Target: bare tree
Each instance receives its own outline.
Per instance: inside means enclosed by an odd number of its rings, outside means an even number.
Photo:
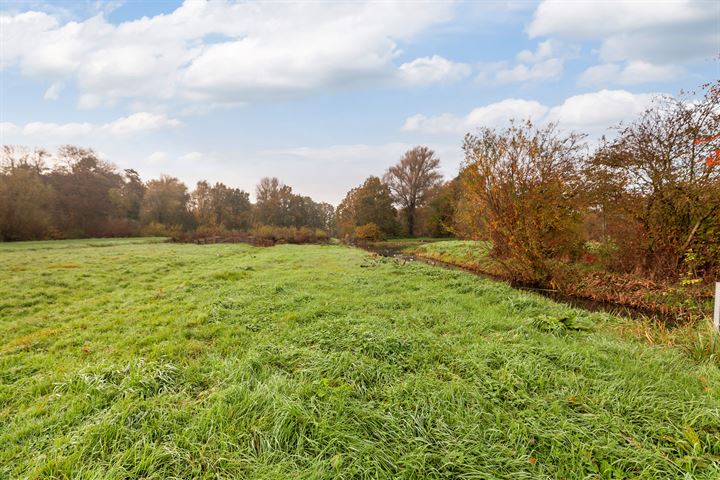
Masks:
[[[406,152],[397,164],[389,168],[383,178],[391,190],[394,201],[400,206],[406,215],[408,236],[413,236],[415,224],[417,208],[421,207],[427,202],[430,192],[442,182],[442,176],[439,172],[439,159],[435,156],[435,152],[424,146],[418,146]]]

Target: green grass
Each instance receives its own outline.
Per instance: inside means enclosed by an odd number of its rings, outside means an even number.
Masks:
[[[720,474],[720,371],[710,363],[696,362],[683,351],[624,338],[610,330],[621,321],[605,315],[580,312],[466,273],[374,256],[343,246],[293,245],[259,248],[239,244],[204,246],[117,240],[84,242],[14,244],[0,248],[0,478],[162,479],[173,478],[528,478],[717,478]]]
[[[425,258],[433,259],[456,265],[462,266],[469,269],[490,274],[501,274],[503,273],[497,263],[493,262],[489,255],[489,251],[491,247],[491,242],[467,240],[444,240],[431,243],[417,245],[408,248],[406,253],[412,253]]]
[[[400,250],[402,249],[413,250],[423,245],[438,242],[448,241],[446,238],[418,237],[411,237],[407,238],[393,238],[385,240],[372,242],[367,242],[363,244],[364,247],[394,249]]]
[[[678,324],[699,324],[702,329],[705,322],[710,320],[713,306],[712,285],[704,284],[683,285],[682,282],[672,283],[651,282],[652,286],[640,275],[621,274],[604,271],[601,265],[577,262],[570,264],[563,264],[563,274],[555,281],[546,287],[558,290],[567,295],[634,306],[663,315],[673,314]],[[498,261],[491,258],[489,254],[491,246],[490,242],[466,240],[444,240],[431,243],[410,245],[401,250],[406,253],[463,267],[472,271],[501,278],[507,278],[507,272]],[[600,281],[592,274],[601,274]],[[375,246],[381,248],[382,243]]]
[[[28,252],[37,250],[60,249],[74,249],[84,247],[100,247],[123,246],[139,244],[158,243],[162,243],[167,241],[167,237],[134,237],[132,238],[112,238],[78,239],[65,240],[45,241],[5,242],[0,242],[0,253],[5,252]]]

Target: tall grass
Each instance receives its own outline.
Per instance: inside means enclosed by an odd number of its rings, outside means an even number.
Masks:
[[[285,245],[262,249],[246,245],[126,244],[95,248],[87,247],[2,250],[0,264],[5,281],[0,283],[0,478],[514,478],[718,478],[720,471],[720,373],[716,365],[692,358],[680,348],[640,341],[614,331],[625,322],[605,314],[588,314],[460,272],[380,258],[343,246]],[[561,334],[542,325],[564,323]]]

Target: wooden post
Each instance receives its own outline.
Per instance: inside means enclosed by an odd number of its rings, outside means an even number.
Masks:
[[[715,285],[714,311],[714,326],[716,330],[720,330],[720,282],[716,282]]]

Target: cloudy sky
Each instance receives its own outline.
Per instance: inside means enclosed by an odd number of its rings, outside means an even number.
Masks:
[[[561,127],[600,136],[608,126],[641,113],[654,93],[676,93],[720,77],[720,1],[659,0],[444,2],[316,2],[307,3],[210,1],[3,1],[0,5],[0,141],[51,148],[68,143],[91,147],[121,168],[135,168],[147,179],[167,172],[191,184],[202,178],[252,191],[261,176],[277,176],[303,194],[335,203],[370,174],[380,174],[408,148],[421,143],[437,150],[447,177],[457,173],[463,135],[479,126],[502,127],[511,117],[560,122]]]

